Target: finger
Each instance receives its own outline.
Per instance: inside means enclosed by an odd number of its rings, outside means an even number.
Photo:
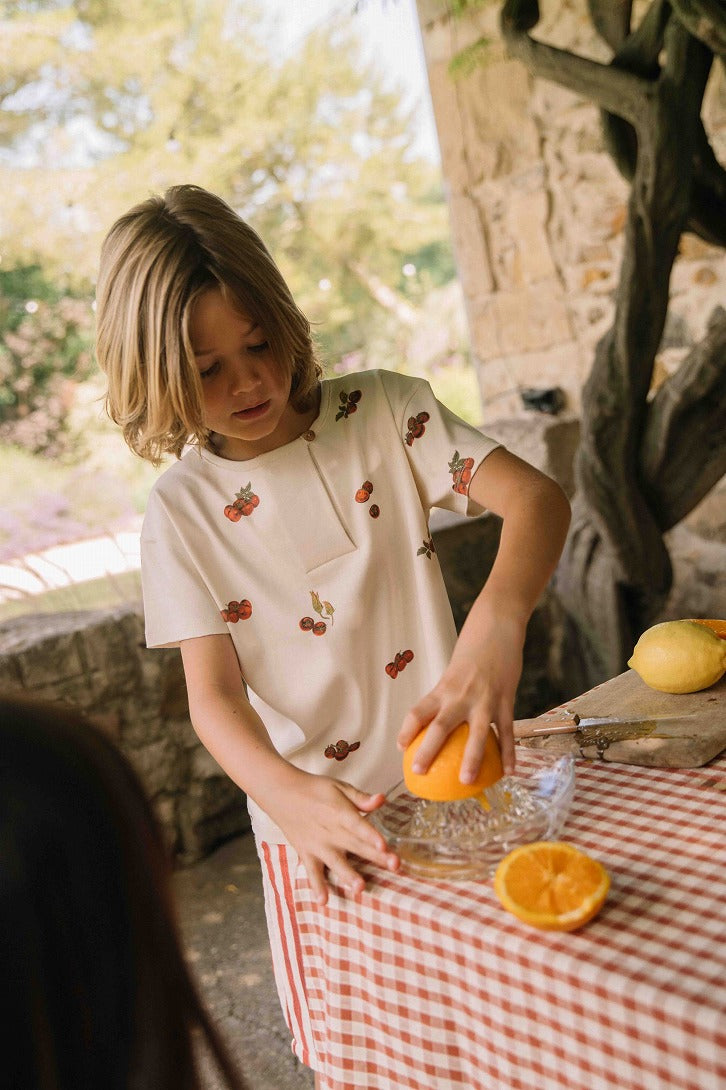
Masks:
[[[323,862],[316,858],[311,856],[301,856],[309,881],[314,899],[318,905],[323,906],[327,903],[329,888],[325,876]]]
[[[514,773],[516,764],[516,754],[514,740],[512,715],[511,710],[509,713],[501,712],[497,722],[497,731],[500,747],[503,767],[505,775],[510,775]]]
[[[462,758],[459,776],[460,782],[464,784],[469,784],[474,782],[478,776],[485,753],[487,736],[493,725],[486,719],[482,720],[472,718],[467,741]]]
[[[412,707],[405,716],[397,738],[397,745],[400,751],[405,749],[424,727],[428,725],[437,713],[439,706],[439,702],[433,693],[429,693]]]
[[[362,801],[358,805],[359,810],[368,813],[373,812],[386,802],[386,796],[382,793],[370,794]]]
[[[367,813],[377,809],[385,800],[385,796],[381,793],[367,793],[360,790],[346,781],[337,781],[337,786],[351,803],[355,806],[357,810]]]
[[[412,765],[412,770],[418,774],[426,773],[446,739],[464,720],[464,713],[460,710],[447,709],[446,713],[441,711],[428,725],[425,737],[416,751]]]
[[[384,836],[359,814],[355,814],[353,821],[343,823],[346,833],[353,839],[348,842],[347,848],[359,856],[379,866],[391,869],[392,860],[397,860],[396,856],[390,852]],[[338,786],[350,801],[359,809],[370,812],[380,807],[385,801],[385,796],[381,793],[366,795],[348,783],[341,782]]]
[[[346,856],[341,853],[335,853],[330,857],[328,865],[329,872],[351,897],[358,898],[365,888],[365,881],[363,877],[349,862]]]

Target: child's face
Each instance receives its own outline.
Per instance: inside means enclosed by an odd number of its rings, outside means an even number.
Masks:
[[[263,330],[247,316],[229,305],[218,288],[206,290],[195,302],[190,317],[190,338],[201,377],[204,425],[225,439],[219,452],[225,457],[236,460],[245,460],[274,449],[296,438],[308,426],[289,404],[291,379],[284,377],[274,361]]]

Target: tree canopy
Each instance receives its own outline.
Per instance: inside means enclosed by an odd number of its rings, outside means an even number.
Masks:
[[[78,298],[91,301],[101,239],[114,219],[133,204],[180,181],[203,185],[224,197],[261,233],[318,334],[324,358],[336,367],[405,365],[406,347],[425,292],[455,278],[447,216],[438,168],[413,152],[414,128],[394,79],[363,54],[351,12],[325,22],[286,52],[275,47],[262,3],[246,0],[7,0],[0,8],[0,203],[1,269],[14,275],[0,284],[9,301],[0,311],[0,365],[9,388],[0,404],[0,436],[40,449],[50,417],[59,440],[65,400],[56,397],[59,377],[85,379],[91,312],[85,315],[83,353],[79,355]],[[54,328],[53,368],[22,363],[23,346],[5,318],[26,301],[38,309],[24,313],[23,329],[36,357],[46,341],[49,321]],[[22,301],[15,289],[36,284],[44,288]],[[65,313],[75,315],[65,337],[59,327]]]
[[[226,198],[260,231],[282,267],[300,303],[314,321],[324,323],[322,342],[338,357],[349,351],[361,352],[364,366],[376,351],[372,328],[383,330],[379,356],[396,343],[396,329],[410,320],[416,286],[400,274],[407,262],[424,268],[432,281],[453,277],[447,217],[437,168],[413,154],[412,131],[397,89],[372,61],[363,62],[353,17],[333,20],[311,33],[294,52],[282,56],[262,34],[264,7],[253,0],[20,0],[3,4],[0,37],[0,178],[5,197],[0,215],[5,262],[40,265],[51,275],[68,282],[92,282],[102,235],[116,216],[151,193],[182,181],[204,185]]]

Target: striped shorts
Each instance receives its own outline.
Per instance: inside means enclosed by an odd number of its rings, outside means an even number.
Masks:
[[[256,843],[261,864],[266,918],[272,954],[274,976],[283,1013],[292,1037],[292,1051],[303,1064],[314,1070],[319,1070],[314,1044],[303,971],[301,946],[294,904],[294,887],[298,858],[296,852],[288,845],[263,842]]]

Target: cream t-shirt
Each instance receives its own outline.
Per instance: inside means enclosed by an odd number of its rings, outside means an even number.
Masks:
[[[288,444],[248,461],[233,461],[193,448],[159,478],[149,498],[141,536],[143,596],[148,647],[170,646],[194,637],[227,632],[232,638],[249,695],[279,753],[301,769],[346,780],[365,791],[387,791],[401,779],[401,759],[395,741],[405,714],[438,680],[449,661],[456,635],[450,606],[428,526],[428,515],[434,506],[465,514],[469,508],[467,483],[482,460],[498,445],[438,403],[427,381],[381,370],[322,380],[320,411],[309,432]],[[270,842],[285,842],[284,836],[259,806],[247,796],[255,836]]]

